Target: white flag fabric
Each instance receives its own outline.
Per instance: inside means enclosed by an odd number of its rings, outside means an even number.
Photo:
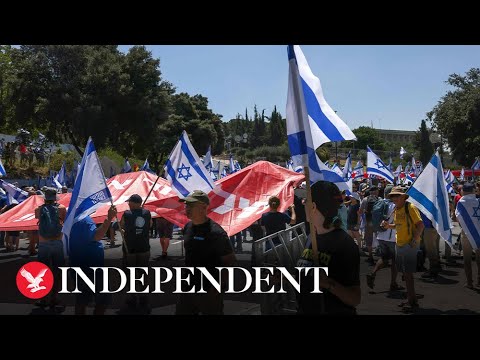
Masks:
[[[453,183],[455,182],[455,177],[452,173],[450,169],[449,169],[445,175],[446,186],[447,192],[452,193],[450,194],[455,194],[455,191],[453,187]]]
[[[404,154],[406,154],[406,152],[403,147],[401,147],[400,152],[400,159],[403,159]]]
[[[128,173],[132,171],[131,165],[130,164],[128,158],[126,158],[125,161],[124,165],[121,171],[121,173]]]
[[[67,175],[65,166],[65,162],[63,162],[62,166],[58,174],[54,177],[53,182],[55,187],[60,188],[62,188],[62,186],[66,185]]]
[[[352,175],[352,169],[351,156],[351,152],[349,152],[346,160],[345,165],[343,169],[343,173],[342,174],[345,181],[347,181],[351,179]]]
[[[312,72],[302,51],[298,45],[288,45],[289,75],[286,112],[288,141],[293,160],[296,166],[315,166],[316,161],[315,150],[321,145],[327,142],[350,140],[356,140],[355,136],[348,126],[340,119],[327,103],[323,96],[320,80]]]
[[[213,165],[211,153],[211,146],[209,146],[206,154],[203,159],[203,163],[206,169],[210,172],[212,171]]]
[[[237,171],[235,167],[233,156],[231,153],[229,161],[229,166],[230,174],[231,174]]]
[[[364,174],[363,165],[362,161],[358,160],[356,165],[354,169],[352,170],[355,172],[355,176],[354,179],[363,178]]]
[[[105,180],[105,177],[91,136],[88,140],[82,160],[80,164],[80,168],[72,193],[65,221],[62,230],[64,234],[64,245],[67,255],[70,248],[69,243],[70,233],[74,224],[92,213],[102,205],[111,201],[112,197]]]
[[[26,191],[22,190],[19,188],[10,183],[0,179],[0,187],[4,189],[7,195],[7,203],[8,205],[13,204],[18,204],[22,202],[27,199],[29,195]]]
[[[464,167],[462,167],[459,179],[462,181],[466,180],[465,179],[464,171]]]
[[[7,174],[6,170],[0,158],[0,177],[2,176],[6,176]]]
[[[143,165],[140,169],[141,171],[145,171],[149,172],[153,174],[155,174],[155,172],[151,169],[149,165],[148,159],[147,157]]]
[[[455,213],[458,220],[470,243],[475,250],[480,249],[480,201],[476,198],[475,194],[470,194],[462,197],[457,204]]]
[[[393,173],[389,170],[387,165],[367,146],[367,174],[381,177],[388,181],[389,183],[393,184],[394,177]]]
[[[403,165],[399,164],[396,169],[393,173],[395,177],[398,177],[402,171],[403,171],[402,166]]]
[[[183,131],[179,141],[178,141],[165,165],[166,178],[182,199],[195,190],[201,190],[208,194],[214,188],[214,184],[210,175],[190,142],[186,131]]]
[[[343,173],[342,168],[341,170],[337,163],[334,163],[331,169],[333,171],[339,175],[343,177]]]
[[[438,151],[437,151],[413,185],[409,189],[406,193],[410,196],[409,201],[413,203],[432,223],[439,234],[447,243],[451,248],[452,244],[452,234],[451,230],[452,226],[449,214],[449,201],[446,188],[446,183],[444,177],[442,165]]]

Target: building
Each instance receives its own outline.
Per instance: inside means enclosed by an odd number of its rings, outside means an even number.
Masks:
[[[387,143],[395,142],[396,143],[410,144],[414,142],[416,134],[416,131],[398,130],[375,129],[382,140]]]

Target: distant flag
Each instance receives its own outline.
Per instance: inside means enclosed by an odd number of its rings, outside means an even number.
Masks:
[[[128,173],[132,171],[132,168],[129,162],[128,158],[125,158],[125,162],[123,167],[121,171],[121,173]]]
[[[403,159],[404,154],[406,154],[406,152],[403,147],[401,147],[400,152],[400,159]]]
[[[451,230],[452,226],[449,214],[449,201],[446,188],[446,183],[444,178],[442,165],[438,151],[437,151],[415,182],[406,193],[410,196],[409,201],[415,205],[432,223],[434,227],[442,238],[452,247],[452,234]]]
[[[455,213],[458,220],[473,249],[476,250],[480,249],[480,200],[476,198],[475,194],[469,194],[462,197],[457,204]]]
[[[223,178],[227,176],[228,176],[228,171],[227,173],[228,166],[223,166],[222,172],[221,174],[221,178]]]
[[[212,169],[210,173],[213,180],[215,181],[219,179],[220,179],[220,169],[221,163],[219,159],[217,162],[217,165],[213,168]]]
[[[311,171],[320,171],[317,162],[315,150],[321,145],[327,142],[350,140],[356,140],[355,136],[348,126],[340,119],[324,99],[320,81],[312,72],[303,53],[298,45],[288,47],[289,75],[286,113],[288,142],[295,166],[310,166]]]
[[[452,186],[455,181],[455,177],[452,173],[451,170],[448,170],[445,175],[446,186],[447,192],[454,194],[455,194],[455,191]]]
[[[330,165],[328,159],[325,163],[326,166],[330,168]]]
[[[241,169],[241,167],[238,161],[236,160],[235,159],[234,164],[235,171],[240,171]]]
[[[403,171],[402,166],[400,163],[397,167],[397,168],[393,173],[395,177],[398,177],[402,171]]]
[[[60,170],[56,176],[54,177],[53,182],[56,188],[61,188],[66,185],[67,177],[66,169],[65,165],[65,161],[64,161]]]
[[[7,173],[3,164],[0,158],[0,177],[2,176],[6,176],[7,174]]]
[[[411,168],[410,164],[408,162],[405,167],[405,173],[409,173]]]
[[[462,181],[466,180],[465,179],[464,171],[464,167],[462,167],[459,179]]]
[[[367,174],[372,175],[378,176],[384,179],[393,184],[394,177],[393,174],[378,156],[367,146]]]
[[[415,168],[414,172],[417,177],[418,177],[423,170],[423,165],[421,161],[417,160],[415,163]]]
[[[476,157],[475,161],[471,168],[473,170],[480,170],[480,161],[478,157]]]
[[[339,167],[337,163],[334,163],[334,164],[331,169],[332,170],[334,171],[339,175],[343,177],[343,172],[341,168]]]
[[[410,185],[414,183],[415,181],[415,180],[408,172],[405,177],[405,182],[410,182]]]
[[[390,155],[389,160],[388,169],[391,171],[393,171],[392,157]]]
[[[292,171],[294,171],[293,162],[292,158],[290,158],[287,162],[287,169],[288,169]]]
[[[206,169],[210,172],[212,171],[213,164],[212,160],[211,151],[211,146],[209,146],[206,154],[203,159],[203,163]]]
[[[348,181],[352,176],[352,171],[351,156],[351,152],[349,152],[343,169],[342,175],[345,181]]]
[[[355,172],[355,176],[354,179],[363,178],[364,174],[363,165],[362,161],[358,160],[356,165],[354,169],[352,170]]]
[[[151,169],[149,165],[148,159],[147,157],[143,165],[140,169],[140,170],[149,172],[153,174],[155,174],[155,172]]]
[[[26,191],[22,190],[14,185],[10,183],[0,179],[0,186],[6,192],[7,196],[7,203],[8,205],[13,204],[18,204],[22,202],[28,198],[28,194]]]
[[[69,252],[69,241],[71,230],[74,224],[92,213],[98,208],[104,204],[110,202],[112,197],[105,180],[102,167],[101,165],[91,137],[89,137],[77,177],[73,190],[62,232],[64,233],[64,247],[68,255]]]
[[[231,155],[230,153],[229,166],[230,173],[233,173],[237,171],[235,168],[233,157],[232,153]]]
[[[165,165],[166,176],[168,181],[172,184],[172,186],[183,199],[185,197],[194,190],[201,190],[207,193],[214,188],[214,184],[209,173],[201,161],[198,155],[190,142],[186,131],[183,131],[182,135],[173,150]]]

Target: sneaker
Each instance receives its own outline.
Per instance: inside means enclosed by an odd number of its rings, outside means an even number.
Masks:
[[[366,277],[368,287],[372,289],[374,288],[375,276],[374,274],[367,274]]]
[[[168,258],[167,252],[162,252],[161,258],[163,259],[167,259],[167,256]]]
[[[399,285],[395,283],[390,285],[389,291],[394,292],[392,291],[397,291],[404,290],[405,288],[401,286],[399,286]]]

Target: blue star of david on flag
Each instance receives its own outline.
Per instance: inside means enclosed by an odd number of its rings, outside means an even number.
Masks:
[[[379,168],[377,169],[382,169],[382,168],[390,170],[380,159],[376,159],[378,160],[375,163],[375,165]]]
[[[473,217],[477,218],[478,221],[480,221],[480,204],[479,206],[475,208],[474,206],[473,209],[474,212],[472,216]]]
[[[185,166],[182,162],[182,166],[177,169],[178,173],[178,177],[179,179],[184,178],[187,182],[188,180],[188,178],[192,176],[190,173],[190,167]],[[183,170],[186,170],[187,173],[185,174],[183,174]]]

